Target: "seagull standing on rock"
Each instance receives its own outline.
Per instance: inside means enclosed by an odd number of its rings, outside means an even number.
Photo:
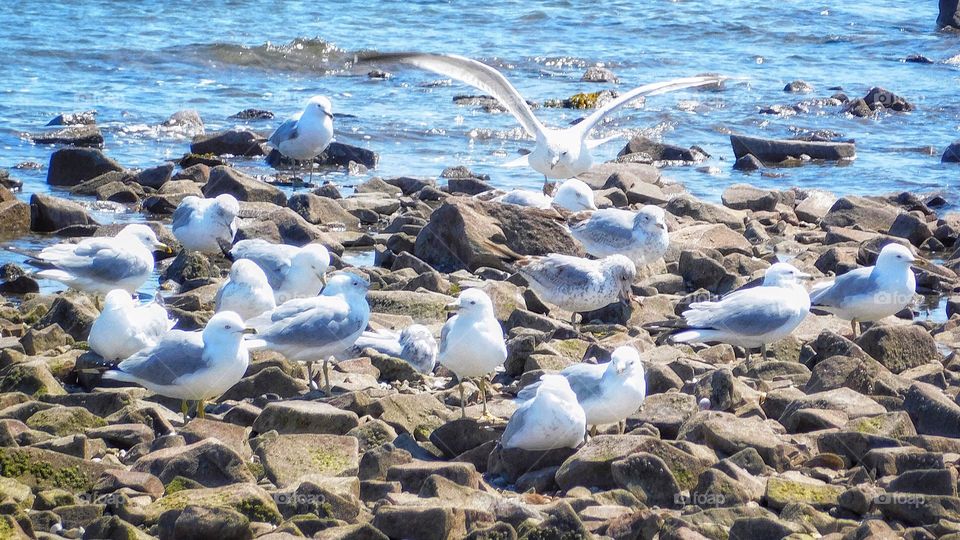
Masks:
[[[697,302],[692,304],[682,314],[689,328],[671,336],[673,342],[692,343],[703,343],[720,342],[751,349],[760,347],[762,358],[766,358],[766,346],[789,335],[805,318],[810,308],[810,296],[799,280],[809,280],[811,276],[786,263],[777,263],[766,269],[761,286],[737,290],[718,301]]]
[[[227,281],[219,288],[215,296],[215,312],[232,311],[238,314],[244,321],[255,317],[276,307],[273,291],[263,270],[254,262],[246,259],[239,259],[232,264]]]
[[[613,208],[575,214],[568,219],[568,224],[571,235],[583,245],[587,253],[598,258],[619,254],[624,255],[631,259],[638,267],[652,263],[663,257],[669,246],[669,235],[666,224],[664,210],[656,206],[646,205],[636,212]]]
[[[586,423],[595,435],[597,425],[617,424],[619,433],[624,433],[624,421],[642,406],[646,393],[645,373],[638,351],[632,346],[621,346],[614,350],[608,363],[604,364],[579,363],[566,367],[559,373],[569,384],[586,416]],[[518,395],[518,399],[527,399],[538,391],[538,383],[524,388]]]
[[[193,251],[208,254],[220,254],[229,252],[238,228],[239,203],[235,197],[229,194],[222,194],[212,199],[189,196],[184,198],[173,213],[171,227],[174,235],[187,252]]]
[[[154,345],[175,325],[175,320],[169,318],[168,313],[157,300],[138,306],[129,292],[121,289],[114,289],[106,295],[103,308],[91,327],[88,339],[89,348],[107,361],[117,361],[125,359],[144,349]]]
[[[621,300],[631,301],[632,297],[632,284],[636,276],[636,268],[633,262],[623,255],[618,254],[595,260],[560,254],[550,254],[545,256],[526,256],[517,261],[518,272],[526,279],[531,289],[543,300],[573,313],[572,323],[575,323],[577,313],[600,309]]]
[[[546,451],[561,448],[575,448],[584,442],[587,419],[584,411],[565,377],[555,374],[545,374],[527,393],[521,392],[517,400],[520,404],[510,419],[501,438],[501,447],[506,448],[517,448],[529,451]]]
[[[318,243],[312,243],[302,247],[283,244],[274,244],[258,238],[238,241],[230,252],[232,259],[249,259],[258,265],[264,272],[273,291],[276,303],[281,304],[292,299],[316,297],[326,283],[326,273],[330,265],[330,254],[326,247]]]
[[[909,248],[896,243],[890,243],[883,247],[878,256],[875,266],[858,268],[837,277],[833,280],[815,285],[810,295],[811,303],[814,309],[828,312],[846,320],[850,320],[854,338],[859,334],[859,321],[872,322],[896,314],[912,303],[915,295],[916,279],[910,265],[927,266],[929,263],[915,257]]]
[[[351,272],[337,272],[331,277],[321,296],[288,301],[271,311],[250,320],[249,324],[260,332],[258,338],[250,341],[250,349],[265,348],[278,352],[291,361],[306,362],[308,383],[313,388],[317,387],[313,378],[312,363],[318,359],[323,359],[324,392],[330,396],[329,361],[349,351],[366,328],[370,317],[370,308],[365,296],[370,285],[367,280]]]
[[[74,289],[98,295],[104,295],[115,289],[122,289],[132,295],[149,279],[154,269],[154,249],[170,253],[170,248],[158,240],[153,230],[142,224],[126,225],[115,237],[103,237],[87,238],[75,244],[62,243],[43,249],[37,258],[57,268],[39,271],[37,277],[59,281]]]
[[[310,166],[310,180],[311,182],[314,165],[314,159],[324,151],[333,139],[333,121],[332,104],[327,97],[319,95],[311,98],[300,113],[294,114],[281,124],[269,137],[268,143],[279,151],[283,156],[299,161],[310,161]]]
[[[201,419],[205,415],[204,402],[224,393],[241,379],[245,373],[249,362],[249,354],[242,334],[253,333],[234,312],[220,312],[211,318],[202,332],[169,331],[155,346],[143,350],[122,361],[103,375],[104,379],[135,383],[163,396],[182,400],[181,411],[186,422],[188,409],[187,401],[197,401],[197,414]]]
[[[461,81],[491,95],[516,118],[527,134],[536,140],[536,145],[530,153],[508,164],[512,166],[528,165],[548,179],[565,179],[577,176],[588,171],[593,162],[590,150],[612,139],[588,139],[589,134],[605,117],[640,97],[657,95],[683,89],[721,84],[725,78],[710,76],[683,78],[645,85],[631,90],[612,100],[573,126],[563,129],[546,128],[535,116],[523,97],[500,72],[480,62],[460,56],[418,53],[380,53],[361,58],[362,62],[395,62],[404,63]]]
[[[492,301],[486,293],[478,289],[467,289],[461,293],[456,301],[446,306],[448,311],[456,312],[442,327],[438,362],[457,376],[461,402],[461,417],[466,418],[463,380],[477,377],[483,406],[482,418],[488,418],[485,390],[486,376],[504,363],[507,356],[507,352],[502,329],[494,314]]]

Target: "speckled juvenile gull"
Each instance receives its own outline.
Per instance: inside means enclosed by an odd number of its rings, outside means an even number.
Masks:
[[[682,78],[642,86],[626,92],[597,109],[579,123],[564,129],[546,128],[536,117],[523,97],[500,72],[480,62],[460,56],[416,53],[371,54],[363,58],[363,62],[401,62],[459,80],[493,96],[502,106],[514,116],[529,136],[537,140],[534,149],[528,154],[508,165],[524,166],[528,165],[548,178],[564,179],[574,177],[589,170],[592,164],[590,150],[613,138],[594,140],[588,139],[590,132],[608,115],[640,97],[656,95],[688,88],[720,84],[725,78],[711,76]]]
[[[275,300],[279,305],[291,299],[316,297],[323,287],[326,279],[326,273],[330,264],[330,255],[326,247],[318,243],[313,243],[300,247],[283,244],[274,244],[258,238],[238,241],[229,254],[235,259],[248,259],[254,262],[263,270],[274,293]]]
[[[156,300],[140,305],[136,303],[129,292],[121,289],[114,289],[107,294],[101,312],[92,324],[87,341],[90,349],[105,359],[111,361],[123,360],[144,349],[155,345],[175,325],[175,320],[171,319],[162,305]]]
[[[174,235],[186,251],[193,251],[209,254],[228,253],[238,227],[239,204],[234,196],[227,194],[222,194],[210,199],[191,195],[184,198],[173,213],[171,229]]]
[[[810,308],[810,298],[806,290],[798,280],[811,278],[787,263],[776,263],[767,269],[761,286],[738,290],[715,302],[695,302],[682,314],[689,328],[672,336],[672,341],[700,343],[721,342],[750,349],[760,347],[762,356],[766,356],[766,346],[787,336],[804,320]]]
[[[810,295],[811,303],[814,309],[828,312],[846,320],[850,320],[854,335],[858,334],[860,321],[870,322],[879,320],[897,313],[912,303],[915,295],[916,281],[911,265],[922,266],[928,264],[916,258],[908,247],[895,243],[890,243],[883,247],[878,256],[875,266],[858,268],[837,277],[833,280],[815,285]]]
[[[669,236],[666,225],[664,211],[659,207],[648,205],[635,212],[614,208],[602,209],[591,213],[585,212],[571,216],[568,222],[571,235],[583,245],[587,253],[595,257],[605,257],[616,254],[627,256],[638,266],[650,264],[663,257],[669,245]]]
[[[291,116],[278,127],[269,137],[268,143],[275,148],[284,156],[299,161],[309,161],[311,177],[313,172],[314,158],[323,152],[333,139],[333,121],[332,104],[326,96],[314,96],[307,103],[302,111]]]
[[[578,402],[577,397],[564,376],[555,374],[544,374],[531,390],[518,396],[519,405],[507,424],[501,440],[501,447],[506,448],[517,448],[530,451],[544,451],[561,448],[576,448],[584,441],[586,426],[585,412]]]
[[[156,393],[183,401],[182,412],[186,418],[187,400],[198,401],[198,416],[202,418],[204,414],[203,402],[224,393],[242,378],[248,366],[249,356],[242,334],[250,332],[236,313],[224,312],[213,315],[202,332],[169,331],[155,346],[143,350],[122,361],[113,369],[104,373],[103,378],[139,384]]]
[[[251,341],[251,348],[263,347],[279,352],[289,360],[307,362],[309,383],[313,386],[312,363],[317,360],[323,360],[324,388],[326,395],[330,394],[328,363],[331,357],[338,357],[349,351],[366,328],[370,317],[370,309],[366,297],[369,281],[351,272],[334,273],[319,297],[291,300],[248,322],[261,333],[256,340]]]
[[[625,419],[636,412],[643,403],[646,393],[645,373],[638,351],[631,346],[621,346],[614,350],[608,363],[602,364],[577,363],[565,368],[559,373],[568,382],[585,414],[587,426],[594,426],[617,423],[622,434]],[[537,384],[524,388],[518,395],[518,399],[527,399],[537,391]]]
[[[448,305],[447,309],[456,313],[443,325],[438,356],[439,363],[457,376],[461,400],[461,416],[466,417],[463,379],[478,378],[483,407],[483,417],[487,416],[485,389],[486,376],[494,371],[506,361],[507,352],[502,329],[494,314],[492,302],[486,293],[478,289],[467,289],[462,292],[456,301]]]
[[[149,278],[154,270],[153,251],[157,249],[169,252],[169,248],[158,240],[156,235],[148,226],[140,224],[126,225],[115,237],[103,237],[87,238],[75,244],[63,243],[46,248],[39,253],[38,258],[57,268],[38,272],[37,277],[59,281],[75,289],[96,294],[106,294],[115,289],[122,289],[133,295]]]
[[[219,288],[214,299],[216,312],[232,311],[238,314],[244,321],[253,318],[276,307],[273,291],[263,270],[254,262],[246,259],[239,259],[232,264],[228,279]]]
[[[438,347],[436,339],[427,327],[419,324],[414,324],[405,328],[398,334],[388,330],[369,331],[364,332],[354,345],[353,352],[358,355],[365,349],[370,348],[383,354],[404,360],[420,373],[429,375],[433,372],[437,362]]]
[[[520,189],[510,191],[491,199],[496,202],[545,209],[551,208],[555,205],[569,211],[576,212],[596,209],[593,190],[584,182],[574,177],[563,182],[558,186],[551,184],[544,190],[553,190],[552,196],[546,193]]]
[[[530,287],[542,300],[574,313],[597,310],[620,300],[630,300],[632,296],[632,284],[636,274],[636,268],[633,262],[623,255],[614,255],[596,260],[558,254],[524,257],[517,262],[518,271],[527,281]]]

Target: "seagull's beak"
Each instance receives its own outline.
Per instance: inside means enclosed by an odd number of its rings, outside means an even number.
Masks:
[[[452,303],[445,305],[444,309],[448,312],[455,312],[459,310],[460,306],[459,302],[452,302]]]
[[[621,291],[620,298],[628,302],[632,302],[633,298],[632,284],[627,284]]]
[[[657,228],[662,230],[666,231],[667,229],[666,223],[662,222],[657,222],[656,225]]]
[[[911,263],[914,267],[926,269],[930,269],[934,267],[934,264],[922,258],[917,258]]]
[[[255,328],[252,328],[248,327],[249,328],[244,328],[242,332],[244,334],[249,334],[253,335],[258,333]]]
[[[800,280],[807,281],[811,281],[814,279],[812,275],[807,273],[803,273],[801,272],[796,274],[797,279]]]
[[[155,250],[165,254],[171,254],[173,253],[173,249],[169,246],[163,243],[158,243],[156,244],[155,245]]]
[[[324,110],[323,112],[325,116],[326,116],[332,120],[334,117],[334,116],[331,112]]]
[[[550,168],[553,169],[558,163],[560,159],[560,155],[556,155],[551,159],[550,164]]]
[[[626,370],[626,366],[622,363],[618,363],[615,367],[616,368],[616,372],[618,375],[622,375]]]

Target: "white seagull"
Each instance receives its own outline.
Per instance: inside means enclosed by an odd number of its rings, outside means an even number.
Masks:
[[[586,424],[595,430],[596,426],[616,423],[620,433],[623,433],[625,419],[635,413],[642,405],[646,395],[645,373],[638,351],[632,346],[621,346],[614,350],[608,363],[602,364],[579,363],[564,368],[559,374],[565,378],[576,397],[586,416]],[[538,389],[535,383],[523,389],[518,395],[518,399],[526,399],[532,396]]]
[[[281,124],[269,137],[268,143],[275,148],[284,156],[299,161],[310,161],[310,169],[311,181],[314,164],[314,159],[324,151],[333,139],[333,121],[332,104],[327,97],[319,95],[311,98],[300,113],[294,114]]]
[[[554,205],[572,212],[577,212],[597,209],[593,191],[584,181],[575,178],[571,178],[566,180],[559,185],[553,184],[545,184],[545,190],[550,189],[553,194],[521,189],[511,190],[490,200],[497,202],[544,209],[551,209]]]
[[[447,305],[447,310],[457,313],[443,325],[438,356],[439,363],[457,375],[461,401],[461,417],[466,417],[463,381],[468,378],[478,378],[483,407],[482,418],[488,418],[485,391],[486,376],[504,363],[507,356],[507,352],[502,329],[495,316],[491,299],[483,290],[472,288],[463,291],[455,302]]]
[[[418,324],[413,324],[403,329],[399,334],[388,330],[368,331],[364,332],[354,345],[353,352],[359,355],[364,349],[369,348],[377,351],[383,354],[404,360],[421,374],[432,374],[437,362],[438,345],[431,331],[425,326]]]
[[[330,265],[330,254],[326,247],[318,243],[313,243],[300,247],[284,244],[275,244],[259,239],[250,239],[237,242],[229,253],[235,259],[248,259],[256,263],[266,274],[268,281],[274,292],[274,298],[278,305],[293,299],[316,297],[326,282],[326,273]]]
[[[102,311],[92,324],[88,338],[89,348],[107,361],[117,361],[125,359],[142,350],[156,344],[174,325],[176,321],[170,318],[162,305],[156,301],[140,305],[136,303],[129,292],[121,289],[114,289],[106,295]]]
[[[273,291],[268,282],[266,274],[255,262],[245,259],[241,259],[234,262],[231,267],[228,278],[218,290],[215,296],[215,312],[232,311],[238,314],[245,321],[253,318],[276,307]]]
[[[635,212],[614,208],[610,208],[576,214],[568,219],[568,224],[571,235],[583,245],[587,253],[597,258],[620,254],[629,258],[638,266],[650,264],[663,257],[669,246],[669,236],[665,220],[665,212],[659,207],[648,205]]]
[[[133,295],[149,278],[154,269],[154,249],[170,253],[170,248],[159,241],[153,230],[142,224],[126,225],[115,237],[101,237],[87,238],[75,244],[62,243],[43,249],[37,258],[57,268],[37,272],[37,277],[59,281],[75,289],[103,296],[116,288],[124,290]]]
[[[173,213],[171,229],[174,235],[186,251],[193,251],[209,254],[227,253],[232,245],[238,226],[239,204],[236,198],[229,194],[221,194],[214,198],[202,198],[190,195],[184,198]]]
[[[675,342],[699,343],[720,342],[751,349],[760,347],[762,357],[766,358],[766,346],[788,336],[805,318],[810,308],[810,296],[799,280],[808,280],[811,276],[786,263],[777,263],[766,269],[761,286],[737,290],[718,301],[695,302],[682,314],[689,328],[670,337]]]
[[[288,301],[273,310],[247,322],[261,333],[256,339],[250,342],[250,348],[266,348],[281,353],[289,360],[307,363],[308,384],[315,388],[311,364],[318,359],[323,359],[324,391],[330,396],[328,365],[330,359],[338,357],[349,351],[366,328],[370,317],[370,307],[365,297],[370,283],[365,279],[350,272],[339,272],[332,275],[321,296]]]
[[[530,451],[545,451],[560,448],[576,448],[584,441],[586,428],[586,416],[566,378],[556,374],[544,374],[529,392],[518,395],[519,406],[511,417],[501,438],[501,447],[506,448],[517,448]]]
[[[896,243],[890,243],[883,247],[878,256],[875,266],[858,268],[837,277],[833,280],[815,285],[810,295],[811,304],[814,309],[828,312],[846,320],[850,320],[854,336],[858,335],[860,321],[873,322],[895,314],[911,304],[915,295],[916,279],[910,265],[927,266],[927,262],[915,257],[909,248]]]
[[[169,331],[155,346],[143,350],[122,361],[111,370],[104,373],[103,378],[139,384],[156,393],[168,397],[182,400],[181,411],[186,422],[188,400],[197,401],[197,413],[200,418],[204,418],[204,402],[224,393],[241,379],[245,373],[249,362],[249,354],[242,335],[251,332],[236,313],[223,312],[213,315],[202,332]]]
[[[564,179],[574,177],[588,171],[593,163],[590,150],[612,139],[588,139],[589,134],[605,117],[638,98],[689,88],[720,84],[725,78],[714,76],[704,76],[683,78],[645,85],[631,90],[612,100],[573,126],[563,129],[546,128],[535,116],[523,97],[500,72],[480,62],[460,56],[416,53],[386,53],[363,57],[363,62],[400,62],[456,79],[491,95],[516,118],[527,134],[536,140],[536,145],[530,153],[507,165],[528,165],[549,179]]]

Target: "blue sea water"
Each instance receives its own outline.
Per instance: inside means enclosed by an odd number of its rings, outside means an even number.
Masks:
[[[655,97],[601,127],[596,136],[641,134],[684,146],[699,145],[712,155],[709,167],[666,168],[665,175],[684,184],[693,194],[717,201],[725,186],[742,181],[780,189],[792,186],[827,188],[837,193],[940,192],[956,206],[960,167],[938,163],[943,149],[960,134],[960,35],[936,31],[937,2],[884,3],[741,0],[613,1],[359,2],[213,0],[203,3],[174,0],[146,3],[111,1],[60,2],[12,0],[0,8],[5,23],[0,42],[5,59],[0,65],[0,168],[28,161],[46,164],[54,147],[33,145],[24,134],[39,131],[57,113],[95,109],[106,138],[105,152],[127,167],[149,167],[180,156],[189,148],[189,139],[156,127],[177,109],[197,109],[209,132],[244,125],[266,134],[314,93],[331,96],[335,111],[349,116],[336,119],[337,140],[378,151],[380,167],[364,176],[331,175],[331,179],[345,186],[369,176],[438,175],[445,166],[462,164],[487,175],[500,187],[537,187],[542,180],[530,170],[499,167],[530,145],[511,116],[453,104],[454,95],[479,93],[461,84],[428,85],[441,78],[419,70],[388,67],[393,77],[375,81],[350,64],[356,52],[408,50],[455,53],[479,59],[501,69],[528,99],[538,101],[607,88],[627,89],[657,80],[710,72],[742,77],[720,92],[685,92]],[[778,170],[776,176],[735,172],[728,133],[787,138],[821,128],[857,141],[858,158],[851,166],[816,165]],[[876,85],[895,91],[917,106],[914,112],[866,119],[845,115],[836,107],[817,107],[789,118],[760,114],[761,107],[829,97],[837,86],[854,98]],[[25,182],[23,197],[47,189],[44,170],[16,169],[11,174]],[[620,85],[579,82],[585,68],[594,65],[608,66],[620,77]],[[240,122],[227,117],[251,106],[276,112],[274,121]],[[582,115],[576,111],[540,108],[536,112],[548,124],[565,125]],[[797,78],[811,83],[816,91],[805,95],[784,94],[783,85]],[[236,161],[251,174],[272,174],[260,160]],[[614,158],[623,142],[610,142],[595,154],[601,160]],[[139,219],[139,214],[112,215],[97,211],[99,219]],[[906,63],[910,54],[929,56],[933,64]]]

